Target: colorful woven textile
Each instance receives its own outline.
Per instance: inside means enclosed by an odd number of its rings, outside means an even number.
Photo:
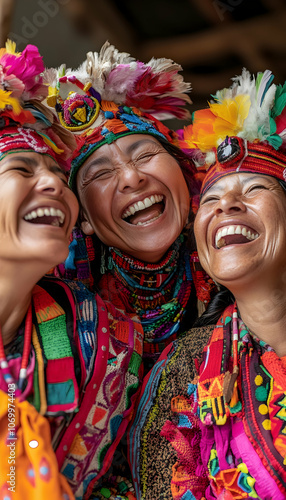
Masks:
[[[207,305],[216,290],[214,283],[202,269],[198,260],[197,252],[190,253],[186,246],[185,236],[181,234],[160,262],[153,264],[140,261],[111,247],[108,250],[108,266],[97,287],[98,292],[103,299],[109,301],[117,308],[122,310],[132,318],[137,317],[141,322],[144,333],[144,342],[143,355],[146,366],[151,367],[167,345],[185,332],[193,324],[197,317],[199,304]],[[73,232],[73,240],[70,246],[70,253],[63,270],[59,265],[59,272],[70,279],[82,281],[93,290],[91,267],[95,257],[93,245],[90,236],[86,236],[76,227]]]
[[[225,499],[233,499],[256,498],[262,500],[282,500],[286,497],[285,436],[285,358],[279,359],[271,347],[251,335],[244,323],[239,319],[239,340],[238,344],[239,360],[239,375],[235,382],[231,381],[232,365],[232,328],[234,305],[230,305],[224,312],[213,332],[210,342],[204,349],[199,378],[192,382],[192,389],[189,395],[181,404],[179,415],[179,424],[173,431],[176,438],[171,439],[169,429],[171,424],[167,423],[163,431],[176,449],[181,449],[184,441],[186,446],[190,446],[188,454],[178,455],[179,459],[177,469],[173,473],[172,484],[173,498],[179,499],[188,498]],[[193,485],[194,478],[188,470],[191,466],[194,455],[199,447],[202,461],[202,470],[196,470],[197,478],[207,471],[209,478],[209,485],[199,492]],[[193,418],[200,427],[196,450],[189,438],[189,429],[193,427]],[[184,476],[185,482],[184,488],[180,488],[177,472],[180,468],[180,477]],[[227,396],[230,390],[231,399]]]
[[[154,264],[145,263],[123,254],[115,249],[110,249],[112,265],[112,270],[104,275],[100,282],[100,293],[103,298],[112,302],[119,308],[123,308],[128,313],[136,312],[140,319],[144,333],[144,358],[147,364],[152,366],[167,345],[184,331],[183,327],[187,306],[192,307],[193,319],[195,319],[196,301],[192,276],[193,264],[189,253],[182,244],[183,236],[181,235],[161,262]]]
[[[168,500],[172,498],[171,486],[172,474],[172,469],[178,461],[176,450],[163,435],[161,431],[166,421],[173,420],[175,427],[178,422],[180,405],[176,406],[171,403],[175,394],[181,401],[188,397],[188,387],[190,382],[196,374],[194,358],[200,355],[214,327],[206,328],[195,328],[186,333],[181,339],[172,343],[164,350],[156,364],[146,377],[141,391],[140,400],[131,428],[129,439],[129,457],[136,499],[152,500],[157,499]],[[193,433],[195,442],[197,439],[192,429],[191,429],[189,435]]]
[[[203,183],[201,194],[202,195],[217,181],[221,178],[231,174],[240,172],[242,173],[247,172],[256,174],[269,175],[282,180],[286,182],[286,155],[285,151],[276,150],[266,142],[262,143],[250,143],[239,138],[228,138],[217,148],[217,158],[215,164],[208,170]],[[229,161],[223,161],[220,152],[235,144],[237,151],[237,156],[232,157]]]
[[[115,309],[113,305],[106,303],[86,290],[80,283],[65,283],[54,278],[44,278],[35,288],[33,296],[34,315],[33,342],[29,363],[27,384],[24,390],[22,399],[28,399],[35,414],[37,410],[50,425],[53,449],[55,450],[54,463],[57,458],[58,468],[67,480],[74,493],[76,499],[89,498],[94,484],[109,468],[114,452],[132,416],[141,375],[142,335],[141,326]],[[11,370],[17,379],[20,367],[21,357],[15,352],[9,358]],[[5,390],[5,381],[0,372],[0,389]]]

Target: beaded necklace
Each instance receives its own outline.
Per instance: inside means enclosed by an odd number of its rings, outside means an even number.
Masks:
[[[19,396],[21,394],[26,377],[29,358],[29,354],[31,345],[32,327],[32,308],[30,303],[28,311],[26,320],[25,324],[24,343],[23,353],[19,375],[17,383],[10,372],[8,362],[6,358],[3,341],[0,327],[0,367],[2,371],[4,379],[7,384],[15,384],[16,389],[15,392],[15,396]]]
[[[123,293],[139,316],[144,330],[144,353],[148,354],[161,352],[166,344],[179,330],[191,292],[192,278],[189,253],[182,250],[182,243],[184,238],[181,234],[161,262],[154,264],[142,262],[127,255],[114,248],[109,249],[113,265],[113,273],[118,289]]]

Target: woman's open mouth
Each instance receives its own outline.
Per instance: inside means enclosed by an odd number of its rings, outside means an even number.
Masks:
[[[164,211],[165,207],[164,195],[152,195],[147,197],[142,200],[128,206],[122,215],[122,219],[126,222],[133,225],[137,225],[144,226],[149,224],[160,218]]]
[[[230,226],[225,226],[218,229],[215,235],[215,248],[219,249],[228,245],[237,244],[241,244],[248,243],[258,238],[259,234],[253,229],[243,225],[228,225]]]
[[[24,219],[28,222],[35,224],[41,224],[50,225],[58,227],[62,227],[64,223],[65,219],[65,215],[60,209],[56,209],[51,207],[42,207],[31,211],[24,216]]]

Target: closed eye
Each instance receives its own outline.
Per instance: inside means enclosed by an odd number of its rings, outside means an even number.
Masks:
[[[113,171],[111,169],[107,169],[105,170],[101,170],[96,172],[91,176],[91,180],[96,180],[101,178],[105,178],[109,177],[112,173]]]
[[[254,185],[248,188],[249,189],[245,192],[248,193],[256,190],[267,189],[267,187],[266,186],[257,184],[258,185]]]
[[[159,149],[155,144],[156,147],[151,150],[147,151],[138,152],[138,154],[134,160],[132,160],[134,164],[138,163],[143,162],[141,163],[147,162],[159,154],[168,154],[166,150],[162,148],[163,149]]]
[[[201,200],[200,204],[201,206],[207,203],[217,201],[219,200],[219,197],[217,196],[209,196],[205,198],[202,199],[204,200]]]
[[[141,155],[137,157],[134,161],[137,162],[142,160],[146,160],[151,158],[156,154],[154,153],[148,153]]]
[[[30,169],[28,167],[22,166],[15,166],[9,170],[14,170],[29,174],[31,174],[32,173]]]

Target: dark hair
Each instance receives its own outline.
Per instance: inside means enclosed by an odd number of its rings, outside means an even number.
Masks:
[[[282,180],[277,179],[279,180],[278,181],[281,186],[285,192],[286,194],[286,182]]]
[[[176,160],[179,165],[181,169],[189,190],[190,195],[199,195],[201,186],[196,178],[195,174],[197,173],[197,169],[192,159],[178,147],[166,141],[160,139],[160,138],[156,137],[156,138],[168,153]]]
[[[198,327],[216,324],[223,312],[229,305],[234,303],[235,299],[233,295],[226,287],[220,286],[219,292],[213,297],[206,310],[195,322],[194,327]]]

